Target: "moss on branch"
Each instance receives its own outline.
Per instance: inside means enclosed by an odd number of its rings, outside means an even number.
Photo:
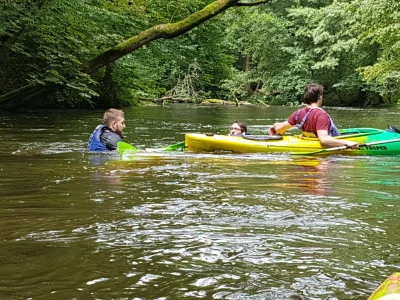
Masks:
[[[231,7],[236,6],[251,6],[263,4],[268,2],[271,0],[265,0],[254,2],[245,3],[238,0],[216,0],[201,10],[194,13],[188,17],[176,23],[162,24],[156,25],[125,41],[111,49],[104,52],[86,63],[83,68],[84,73],[91,74],[97,71],[106,65],[134,51],[155,40],[163,38],[166,39],[171,39],[181,35],[187,32],[226,10]]]

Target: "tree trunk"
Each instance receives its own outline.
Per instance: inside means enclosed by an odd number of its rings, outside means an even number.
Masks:
[[[54,91],[57,87],[56,85],[51,83],[47,83],[44,85],[36,83],[32,83],[18,89],[1,96],[0,97],[0,108],[6,110],[17,110],[26,106],[30,104],[30,100],[34,97],[46,92],[48,93]]]
[[[190,99],[188,98],[183,98],[170,96],[166,96],[164,97],[155,99],[151,99],[148,101],[151,101],[155,103],[160,103],[165,101],[170,100],[174,102],[182,103],[186,103],[190,101]]]
[[[116,101],[117,97],[116,93],[115,86],[112,75],[113,71],[112,64],[110,64],[105,67],[105,73],[100,83],[100,95],[98,101],[96,101],[96,103],[99,107],[106,108],[108,107],[106,106],[113,106],[114,108]]]
[[[249,71],[250,67],[250,56],[246,55],[243,57],[243,61],[242,70],[245,72]]]

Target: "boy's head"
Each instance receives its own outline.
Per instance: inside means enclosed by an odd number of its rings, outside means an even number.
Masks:
[[[115,132],[121,136],[123,136],[122,130],[126,127],[125,126],[124,112],[121,110],[111,108],[107,110],[104,114],[102,123],[110,128]]]
[[[305,88],[304,98],[304,102],[308,105],[318,102],[318,101],[323,95],[324,89],[322,85],[313,83],[309,83]]]
[[[247,130],[247,126],[243,123],[239,121],[235,121],[232,125],[230,129],[230,135],[237,135],[246,134]]]

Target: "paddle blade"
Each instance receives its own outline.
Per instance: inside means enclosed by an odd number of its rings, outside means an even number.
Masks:
[[[185,148],[185,143],[184,141],[182,142],[167,146],[165,149],[167,151],[181,151],[185,150],[186,146]]]
[[[128,150],[133,151],[137,151],[137,149],[133,146],[127,143],[123,142],[118,142],[117,147],[118,150],[121,155],[126,151]]]

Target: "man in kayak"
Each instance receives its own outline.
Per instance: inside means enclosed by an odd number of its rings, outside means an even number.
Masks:
[[[116,150],[118,142],[122,141],[123,137],[123,133],[122,131],[125,127],[124,111],[120,110],[114,109],[108,109],[104,114],[102,124],[97,126],[91,135],[89,139],[88,146],[88,150],[91,151],[102,152],[107,151]]]
[[[230,128],[230,136],[247,135],[247,126],[243,123],[239,121],[235,121]]]
[[[318,137],[320,141],[321,145],[328,147],[345,146],[353,148],[358,148],[358,143],[353,141],[333,138],[340,134],[331,117],[321,108],[323,99],[323,86],[318,84],[311,83],[306,86],[304,96],[304,103],[306,106],[293,113],[288,119],[289,120],[279,123],[275,123],[269,130],[269,135],[282,135],[289,129],[294,126],[302,130],[304,136],[309,137]]]

